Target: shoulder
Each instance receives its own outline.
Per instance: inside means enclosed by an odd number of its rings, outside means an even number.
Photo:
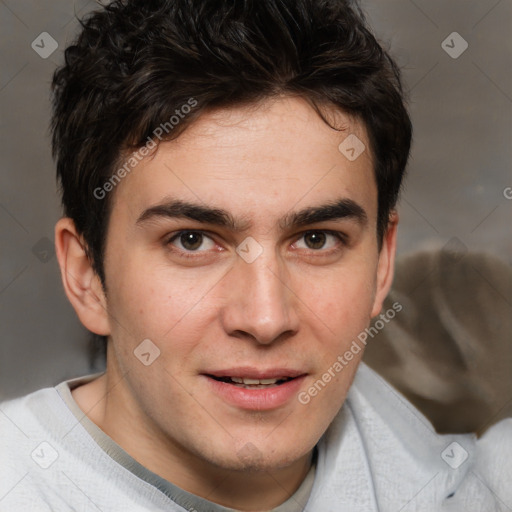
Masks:
[[[52,432],[44,420],[52,417],[59,418],[55,406],[60,398],[55,388],[45,388],[22,397],[0,403],[0,453],[2,461],[0,469],[0,511],[9,510],[33,510],[34,502],[39,484],[45,481],[44,470],[50,466],[58,456],[57,450],[53,449]],[[37,510],[51,510],[41,502]]]
[[[503,462],[510,461],[512,421],[498,428],[493,428],[485,438],[478,440],[475,434],[438,434],[428,419],[394,388],[381,377],[363,363],[359,369],[347,399],[347,404],[354,418],[366,451],[378,501],[383,504],[383,510],[390,510],[399,505],[411,510],[421,510],[423,506],[438,510],[453,510],[454,503],[463,507],[473,502],[479,502],[485,506],[495,506],[496,500],[491,486],[499,488],[495,454],[502,439],[508,438],[508,453],[503,455]],[[503,479],[503,486],[512,480]],[[486,479],[491,485],[485,485]]]
[[[46,430],[45,419],[48,420],[55,413],[56,405],[58,405],[60,398],[55,388],[45,388],[24,396],[9,400],[4,401],[0,403],[0,429],[2,433],[0,437],[0,443],[5,453],[15,452],[29,445],[31,440],[35,439]]]
[[[76,415],[70,402],[70,381],[66,381],[53,388],[46,388],[20,398],[0,403],[0,512],[25,511],[50,512],[78,510],[100,509],[104,511],[123,510],[137,511],[152,510],[178,510],[171,499],[153,485],[143,480],[113,459],[84,426],[82,417]],[[105,479],[109,480],[109,486],[105,485]]]
[[[488,486],[501,502],[512,509],[512,418],[506,418],[494,425],[478,440],[476,453],[477,457],[475,468],[475,473],[487,487]]]

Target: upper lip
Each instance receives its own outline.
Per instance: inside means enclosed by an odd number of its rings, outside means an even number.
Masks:
[[[267,379],[288,377],[289,378],[293,378],[304,375],[306,372],[300,370],[284,368],[276,368],[260,369],[252,367],[236,367],[236,368],[217,370],[212,370],[202,373],[205,375],[216,377],[233,377],[255,379]]]

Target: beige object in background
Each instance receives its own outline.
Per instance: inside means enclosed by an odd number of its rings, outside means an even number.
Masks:
[[[364,361],[385,378],[427,416],[439,432],[476,432],[480,434],[502,418],[512,415],[512,271],[507,265],[491,255],[468,253],[464,245],[455,243],[438,252],[421,252],[405,257],[398,261],[393,289],[384,307],[384,311],[397,301],[404,307],[367,345]]]

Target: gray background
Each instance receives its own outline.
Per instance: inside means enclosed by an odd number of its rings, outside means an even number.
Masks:
[[[512,202],[504,196],[505,189],[512,186],[512,115],[511,52],[512,1],[508,0],[403,0],[367,1],[362,2],[378,36],[389,47],[403,69],[410,96],[410,108],[415,129],[414,144],[408,179],[400,205],[401,221],[399,254],[404,255],[421,249],[451,246],[494,254],[510,266],[512,262],[511,212]],[[98,5],[95,1],[35,0],[0,0],[0,43],[1,47],[0,104],[1,115],[0,230],[1,235],[0,262],[0,399],[21,394],[90,372],[86,351],[87,333],[80,325],[64,294],[53,249],[53,227],[60,214],[48,137],[49,103],[49,85],[53,69],[62,62],[62,50],[73,37],[77,26],[75,14],[81,16]],[[59,44],[58,50],[44,60],[30,46],[42,32],[48,32]],[[441,44],[453,31],[459,33],[470,47],[456,59],[448,56]]]

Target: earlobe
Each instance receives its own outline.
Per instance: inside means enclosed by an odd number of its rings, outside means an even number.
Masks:
[[[377,278],[375,298],[371,315],[372,318],[378,315],[381,311],[384,300],[389,292],[393,281],[394,273],[394,266],[396,250],[396,243],[397,229],[399,217],[397,212],[394,209],[390,214],[387,232],[384,235],[382,245],[379,256],[377,271]]]
[[[69,218],[62,218],[57,223],[55,229],[55,236],[56,252],[60,268],[63,285],[67,296],[83,325],[90,331],[100,335],[109,335],[110,333],[105,293],[100,280],[93,268],[84,248],[82,240],[76,229],[73,221]]]

